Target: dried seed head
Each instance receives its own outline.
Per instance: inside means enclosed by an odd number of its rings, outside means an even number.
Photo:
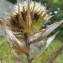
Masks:
[[[14,8],[15,10],[11,16],[10,21],[10,25],[12,30],[15,31],[21,31],[21,32],[25,30],[27,33],[28,30],[29,33],[30,29],[34,29],[35,32],[37,27],[34,26],[38,23],[40,23],[37,25],[41,25],[37,28],[41,28],[43,24],[44,23],[48,21],[46,18],[48,18],[48,15],[50,17],[47,13],[46,7],[43,5],[40,4],[42,3],[38,3],[33,1],[27,0],[29,1],[25,1],[20,3],[19,2],[18,0],[18,4],[13,6],[15,7]],[[27,31],[26,31],[26,30],[27,30]]]

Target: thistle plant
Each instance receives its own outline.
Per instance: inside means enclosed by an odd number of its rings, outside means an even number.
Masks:
[[[46,28],[42,27],[45,26],[43,25],[49,22],[51,17],[52,17],[52,16],[48,14],[48,11],[45,6],[40,3],[33,1],[28,0],[26,1],[21,2],[18,0],[17,0],[17,4],[15,6],[14,4],[14,9],[12,13],[13,14],[9,14],[9,19],[8,17],[6,21],[3,17],[0,17],[0,21],[1,27],[4,33],[4,36],[8,42],[10,47],[12,48],[12,52],[15,58],[17,63],[23,63],[21,59],[20,60],[19,55],[22,55],[22,52],[27,58],[28,63],[32,63],[33,61],[34,60],[40,56],[50,44],[57,34],[59,32],[57,32],[48,39],[45,43],[41,49],[38,54],[32,57],[32,55],[30,55],[34,52],[31,52],[31,48],[32,50],[31,45],[37,43],[38,43],[42,41],[44,41],[42,40],[46,37],[55,29],[61,24],[63,23],[63,20],[62,20],[58,22],[56,22],[50,25]],[[34,37],[34,39],[31,38]]]

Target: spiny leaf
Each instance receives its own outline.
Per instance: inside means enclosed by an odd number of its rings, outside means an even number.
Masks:
[[[47,27],[45,31],[42,35],[43,36],[47,36],[48,35],[55,29],[61,24],[63,23],[63,20],[60,21],[52,24],[48,27]]]
[[[3,31],[5,35],[5,37],[7,40],[11,48],[16,49],[21,52],[26,53],[28,53],[28,49],[27,48],[24,44],[25,43],[20,42],[14,35],[12,31],[10,30],[9,29],[6,24],[5,20],[2,18],[0,18],[0,23]],[[24,48],[24,49],[23,50],[23,48]]]
[[[41,36],[34,40],[28,43],[30,44],[40,42],[43,38],[47,36],[55,29],[61,24],[63,23],[63,20],[60,21],[52,24],[47,28],[46,29],[42,34]]]
[[[42,54],[50,44],[53,40],[57,34],[59,32],[56,33],[50,37],[47,41],[47,43],[45,43],[45,44],[40,51],[34,58],[35,59],[39,57],[41,54],[42,56]]]
[[[57,35],[59,31],[57,32],[49,38],[48,38],[46,46],[46,49],[54,39],[56,35]]]

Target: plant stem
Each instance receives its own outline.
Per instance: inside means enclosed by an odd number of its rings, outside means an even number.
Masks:
[[[28,63],[31,63],[30,52],[30,46],[28,42],[29,42],[29,35],[26,33],[24,34],[25,38],[25,42],[29,52],[29,54],[26,54],[27,59]]]

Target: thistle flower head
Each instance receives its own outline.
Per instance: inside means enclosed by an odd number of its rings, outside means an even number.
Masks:
[[[20,3],[19,0],[15,6],[14,4],[14,11],[12,15],[11,14],[10,22],[10,26],[13,31],[16,31],[26,33],[32,33],[30,32],[34,33],[38,31],[38,32],[42,30],[42,28],[43,24],[47,23],[49,19],[51,16],[47,14],[47,11],[45,6],[40,3],[36,3],[38,2],[27,0],[29,1],[24,1]]]

